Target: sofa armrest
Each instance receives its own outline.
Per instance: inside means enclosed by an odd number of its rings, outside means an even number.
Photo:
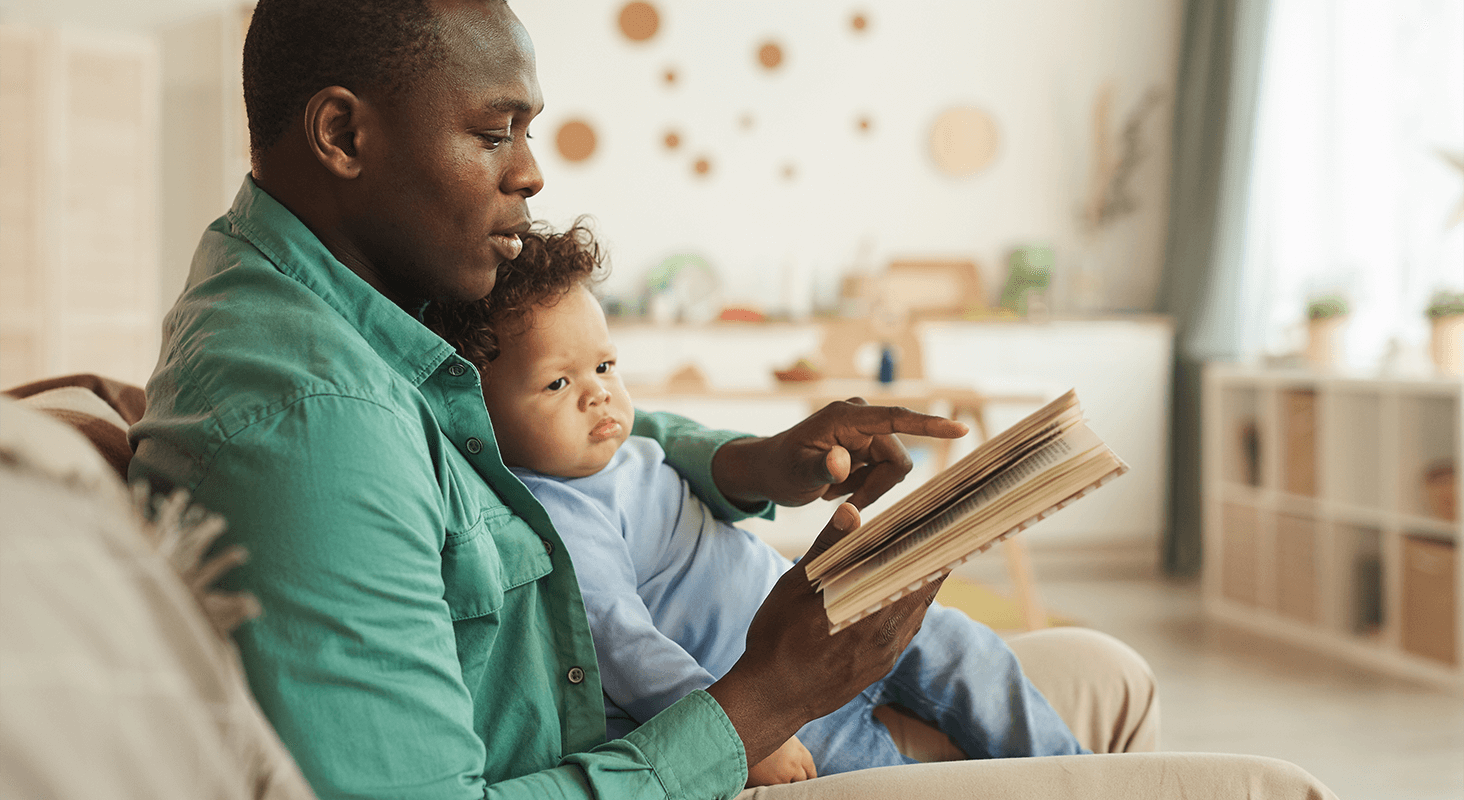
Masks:
[[[140,387],[87,373],[45,379],[8,389],[3,394],[65,423],[85,437],[124,483],[132,455],[127,436],[128,427],[142,417],[145,406],[145,393]]]

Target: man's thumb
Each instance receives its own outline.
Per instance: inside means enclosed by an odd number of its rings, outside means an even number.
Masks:
[[[806,564],[811,559],[819,555],[860,525],[860,516],[858,510],[850,503],[844,502],[836,509],[829,522],[820,533],[800,563]]]
[[[837,485],[848,479],[852,466],[851,457],[848,449],[835,444],[825,455],[822,463],[817,466],[820,471],[815,482],[828,485]]]

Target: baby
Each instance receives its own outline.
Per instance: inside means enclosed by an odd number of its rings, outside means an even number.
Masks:
[[[656,440],[634,435],[635,411],[616,369],[616,354],[601,307],[589,288],[601,271],[600,251],[589,232],[579,224],[560,234],[537,232],[525,236],[522,255],[501,269],[493,293],[478,304],[430,309],[428,322],[481,371],[485,401],[504,460],[546,508],[572,556],[592,629],[606,701],[607,734],[620,737],[695,689],[704,689],[725,674],[741,656],[749,624],[768,591],[791,563],[753,535],[717,519],[669,464]],[[972,759],[1087,753],[1021,671],[1014,656],[998,637],[960,611],[931,606],[921,629],[891,672],[837,712],[810,723],[749,773],[749,786],[788,782],[855,769],[909,763],[871,712],[880,704],[895,703],[934,723]]]

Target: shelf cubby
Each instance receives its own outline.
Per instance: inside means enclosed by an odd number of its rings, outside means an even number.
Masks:
[[[1464,559],[1460,559],[1459,467],[1464,461],[1464,385],[1453,379],[1390,379],[1211,364],[1205,374],[1203,425],[1204,593],[1207,612],[1228,622],[1315,647],[1378,669],[1440,685],[1464,694]]]

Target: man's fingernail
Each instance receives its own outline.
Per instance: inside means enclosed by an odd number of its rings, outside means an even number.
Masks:
[[[845,503],[840,505],[836,511],[832,521],[835,528],[841,531],[846,531],[852,528],[854,523],[854,513],[848,503]]]

